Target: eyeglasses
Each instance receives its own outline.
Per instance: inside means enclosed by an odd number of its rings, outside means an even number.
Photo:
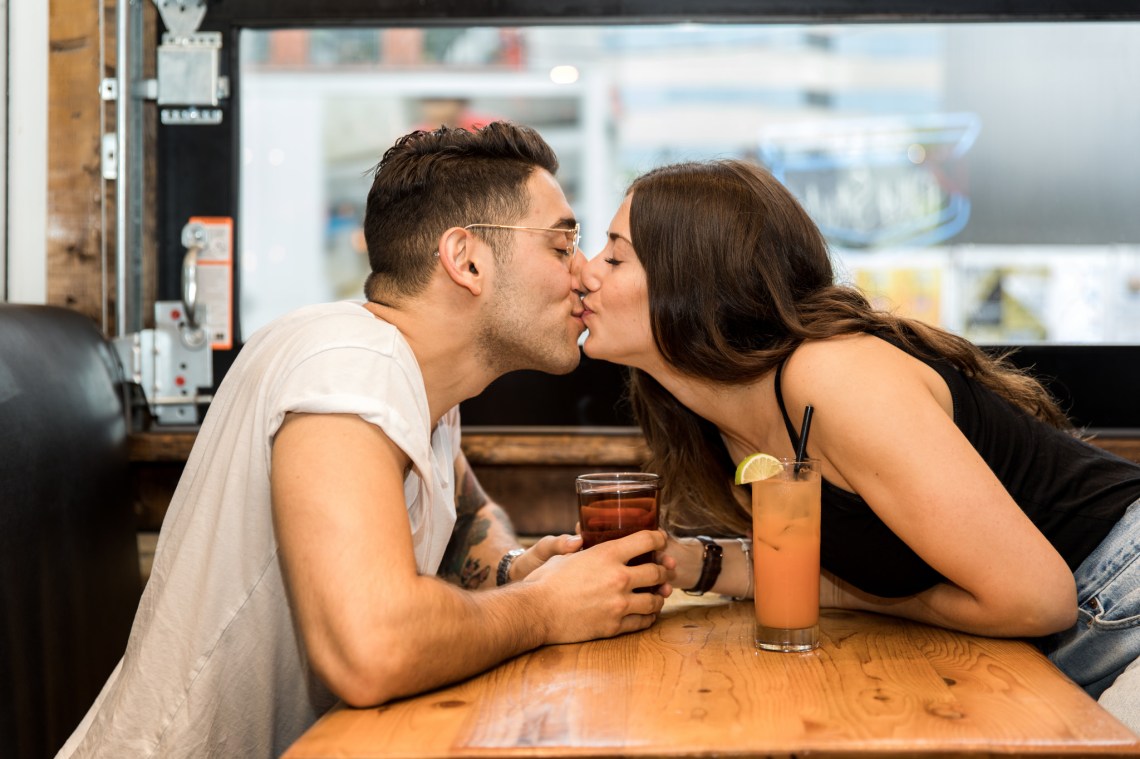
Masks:
[[[578,248],[580,240],[580,223],[568,228],[544,228],[477,223],[465,226],[464,229],[470,230],[476,228],[515,230],[542,232],[551,232],[560,233],[566,236],[566,245],[564,252],[567,257],[573,257]]]

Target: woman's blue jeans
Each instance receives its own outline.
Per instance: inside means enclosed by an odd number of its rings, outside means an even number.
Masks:
[[[1078,620],[1072,628],[1042,641],[1042,648],[1053,663],[1094,698],[1098,698],[1134,660],[1140,658],[1140,560],[1140,499],[1131,505],[1118,523],[1095,550],[1082,563],[1075,572],[1078,606]]]

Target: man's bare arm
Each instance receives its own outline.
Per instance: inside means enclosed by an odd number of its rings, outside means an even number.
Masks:
[[[626,562],[637,554],[664,549],[664,533],[642,532],[577,554],[552,556],[522,583],[475,594],[418,571],[403,488],[407,457],[381,430],[353,415],[289,415],[275,437],[271,473],[274,525],[292,614],[315,672],[336,695],[355,707],[374,704],[460,680],[540,644],[582,641],[642,629],[652,623],[663,602],[660,596],[633,589],[666,582],[665,569],[656,564],[627,567]]]

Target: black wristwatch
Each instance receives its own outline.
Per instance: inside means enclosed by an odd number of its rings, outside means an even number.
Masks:
[[[702,570],[696,585],[684,592],[691,595],[703,595],[715,585],[721,571],[723,548],[714,540],[707,536],[697,536],[697,539],[703,546]]]
[[[524,553],[526,549],[520,548],[516,548],[505,553],[499,562],[496,573],[496,583],[498,587],[506,584],[510,581],[509,572],[513,560]]]

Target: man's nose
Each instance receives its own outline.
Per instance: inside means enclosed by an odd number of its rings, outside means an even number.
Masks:
[[[572,288],[579,293],[584,292],[586,289],[583,282],[583,278],[588,264],[587,260],[580,249],[577,249],[571,261]]]

